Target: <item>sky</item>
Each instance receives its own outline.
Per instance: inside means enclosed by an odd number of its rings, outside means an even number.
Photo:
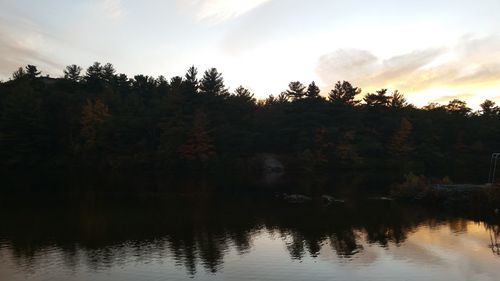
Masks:
[[[34,64],[46,74],[58,77],[66,65],[76,64],[86,68],[95,61],[113,63],[119,72],[132,76],[138,74],[170,77],[184,74],[190,65],[195,65],[201,72],[213,66],[222,72],[230,91],[241,85],[252,90],[258,98],[279,94],[292,81],[300,81],[305,84],[316,81],[325,96],[337,80],[347,80],[367,93],[383,88],[398,89],[414,104],[422,106],[430,102],[446,103],[455,97],[465,100],[474,108],[487,98],[500,103],[500,0],[494,0],[219,0],[0,0],[0,80],[8,80],[14,70],[23,65]]]

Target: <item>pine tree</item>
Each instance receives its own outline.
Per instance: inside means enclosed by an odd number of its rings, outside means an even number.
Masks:
[[[74,64],[66,67],[66,68],[64,71],[64,78],[71,81],[78,82],[81,80],[81,73],[82,69],[81,67]]]
[[[98,62],[95,62],[92,66],[88,67],[88,68],[86,71],[85,79],[87,83],[96,83],[102,79],[103,77],[103,69],[102,65]]]
[[[315,99],[319,98],[320,90],[318,86],[316,85],[314,81],[308,86],[305,96],[309,99]]]
[[[27,65],[25,69],[26,77],[30,79],[34,79],[40,76],[41,72],[39,71],[38,70],[36,66],[32,65]]]
[[[19,67],[12,75],[12,79],[15,80],[17,80],[22,79],[26,77],[26,73],[24,69],[25,68]]]
[[[480,105],[482,110],[481,111],[482,115],[488,117],[500,114],[500,109],[497,105],[496,107],[496,103],[490,100],[486,100]]]
[[[293,100],[299,100],[305,97],[305,91],[306,87],[300,82],[298,81],[294,81],[296,82],[290,82],[289,85],[289,89],[285,92],[288,99]]]
[[[218,72],[216,68],[212,68],[204,72],[204,76],[200,82],[200,90],[202,94],[213,96],[226,96],[228,93],[225,87],[224,80],[221,73]]]
[[[247,89],[242,86],[240,86],[235,90],[234,97],[235,97],[239,100],[241,100],[248,103],[255,103],[255,101],[254,94]]]
[[[335,85],[334,89],[331,90],[329,94],[329,101],[335,104],[348,105],[354,106],[360,102],[355,100],[355,97],[361,93],[361,88],[353,87],[349,82],[345,81],[342,82],[338,81]]]
[[[381,89],[375,93],[371,93],[367,94],[364,98],[364,100],[367,106],[381,106],[385,107],[389,106],[391,101],[391,97],[386,95],[388,94],[387,93],[388,89]]]
[[[446,110],[450,113],[463,116],[466,116],[471,112],[471,108],[468,107],[466,102],[458,99],[453,99],[455,100],[450,101],[446,107]]]
[[[390,98],[390,107],[395,108],[404,108],[409,106],[409,105],[403,94],[402,94],[397,90],[395,90]]]
[[[101,73],[102,71],[101,75],[103,80],[108,83],[112,83],[115,79],[115,75],[116,71],[114,67],[111,63],[106,63],[102,68]]]
[[[192,66],[188,69],[188,70],[186,74],[185,73],[185,78],[184,82],[186,86],[186,90],[190,93],[197,93],[199,89],[199,82],[197,78],[197,76],[198,72],[196,67]]]

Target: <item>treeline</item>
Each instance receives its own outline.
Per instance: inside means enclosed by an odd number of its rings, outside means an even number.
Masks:
[[[191,67],[183,77],[177,76],[170,79],[138,75],[132,78],[117,73],[111,64],[95,63],[84,72],[80,66],[72,65],[67,67],[62,78],[43,77],[37,67],[31,65],[17,70],[9,81],[0,83],[0,154],[2,168],[51,167],[128,168],[155,169],[169,171],[253,168],[260,155],[275,154],[294,168],[312,171],[329,170],[336,168],[360,168],[384,165],[399,167],[404,166],[415,172],[425,172],[454,163],[476,166],[478,159],[488,159],[489,154],[500,149],[500,108],[491,101],[484,101],[479,112],[473,112],[463,100],[453,100],[447,105],[430,104],[420,109],[408,103],[398,90],[390,94],[386,88],[363,96],[361,90],[347,82],[338,82],[327,95],[320,95],[320,90],[313,82],[307,86],[299,82],[291,82],[287,91],[260,101],[247,89],[240,87],[231,92],[226,88],[222,75],[214,68],[205,71],[199,79],[196,67]]]

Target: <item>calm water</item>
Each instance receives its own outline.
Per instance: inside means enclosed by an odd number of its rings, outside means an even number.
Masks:
[[[402,206],[393,202],[372,200],[350,200],[343,204],[325,206],[318,202],[302,205],[295,205],[260,197],[240,196],[218,196],[209,193],[187,196],[156,195],[133,198],[114,195],[102,196],[93,195],[22,199],[5,197],[0,200],[0,281],[29,280],[288,280],[500,280],[500,257],[494,247],[500,228],[493,223],[463,219],[409,206]]]

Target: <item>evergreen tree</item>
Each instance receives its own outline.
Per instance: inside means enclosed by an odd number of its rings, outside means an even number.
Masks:
[[[224,80],[221,73],[218,72],[216,68],[211,68],[205,72],[203,77],[200,83],[200,90],[202,94],[213,96],[227,96],[227,90],[224,84]]]
[[[426,111],[442,111],[446,110],[446,107],[437,103],[433,102],[431,102],[422,108],[422,109]]]
[[[41,72],[39,71],[38,70],[36,66],[32,65],[27,65],[26,67],[25,74],[26,72],[26,77],[30,79],[34,79],[40,76]]]
[[[395,90],[390,98],[390,107],[395,108],[404,108],[409,106],[409,105],[406,99],[403,94],[402,94],[397,90]]]
[[[320,90],[317,86],[314,81],[308,86],[305,96],[310,99],[315,99],[319,98]]]
[[[281,93],[274,99],[275,103],[281,104],[285,104],[289,102],[289,97],[287,93],[288,92],[283,92]]]
[[[120,74],[116,76],[116,86],[119,91],[124,92],[128,91],[130,87],[131,83],[130,79],[124,74]]]
[[[196,67],[192,66],[191,66],[185,75],[185,84],[188,92],[191,93],[197,93],[199,88],[199,82],[197,78],[197,76],[198,72]]]
[[[158,91],[161,94],[167,94],[170,89],[170,85],[165,76],[161,75],[156,79],[155,84],[157,85]]]
[[[367,94],[364,98],[364,100],[367,106],[381,106],[385,107],[389,106],[391,101],[391,97],[386,95],[388,94],[387,93],[388,89],[381,89],[375,93],[371,93]]]
[[[485,100],[480,106],[482,110],[481,111],[482,115],[485,116],[489,117],[500,114],[500,109],[497,105],[496,107],[496,103],[490,100]]]
[[[207,70],[199,83],[196,68],[191,67],[183,77],[176,76],[171,79],[138,75],[131,79],[122,73],[118,75],[112,66],[96,63],[89,67],[82,79],[79,66],[69,66],[64,70],[65,79],[44,79],[33,83],[31,79],[40,76],[37,69],[24,67],[17,70],[11,81],[0,83],[0,159],[0,165],[7,167],[37,165],[72,164],[77,161],[67,153],[73,150],[112,167],[167,167],[174,170],[184,166],[178,161],[191,159],[196,162],[205,162],[212,158],[222,165],[242,160],[249,161],[261,153],[277,153],[290,158],[290,163],[305,158],[316,167],[330,168],[325,164],[361,168],[372,163],[395,164],[379,160],[383,156],[405,157],[414,154],[412,167],[434,169],[459,151],[462,158],[457,163],[472,163],[500,146],[500,131],[496,125],[500,117],[499,107],[493,101],[485,101],[481,106],[482,119],[477,117],[463,101],[455,100],[444,106],[433,104],[420,108],[409,105],[402,94],[396,91],[389,96],[385,89],[365,97],[366,107],[354,107],[361,90],[344,81],[336,83],[329,96],[330,103],[310,102],[310,98],[321,100],[318,87],[313,82],[306,87],[298,82],[290,83],[290,90],[257,102],[252,92],[241,86],[228,94],[221,74],[214,69]],[[366,110],[368,106],[383,107],[383,110]],[[85,81],[69,84],[68,81]]]
[[[342,82],[338,81],[335,85],[334,89],[331,90],[329,94],[329,101],[335,104],[348,105],[354,106],[360,102],[355,100],[355,97],[361,93],[361,88],[353,87],[349,82],[345,81]]]
[[[26,77],[26,73],[24,69],[25,68],[19,67],[14,73],[13,71],[12,78],[13,80],[17,80],[22,79]]]
[[[89,67],[88,68],[86,71],[85,79],[87,83],[95,83],[100,81],[103,77],[103,69],[102,65],[98,62],[95,62],[94,64]]]
[[[104,81],[108,83],[112,83],[115,79],[115,75],[116,71],[114,67],[111,63],[106,63],[102,68],[101,72],[101,77]]]
[[[80,82],[81,78],[81,73],[82,69],[81,67],[74,64],[66,67],[64,71],[64,78],[74,82]]]
[[[247,89],[242,86],[239,86],[235,91],[234,96],[236,97],[240,100],[242,100],[249,103],[255,103],[255,101],[254,94],[252,93]]]
[[[294,81],[296,82],[290,82],[289,84],[289,88],[285,93],[288,99],[293,101],[294,100],[299,100],[305,97],[306,93],[305,92],[306,87],[300,82],[298,81]]]
[[[469,115],[472,110],[468,107],[466,102],[458,99],[453,99],[455,100],[450,101],[446,107],[446,110],[450,113],[463,116]]]

